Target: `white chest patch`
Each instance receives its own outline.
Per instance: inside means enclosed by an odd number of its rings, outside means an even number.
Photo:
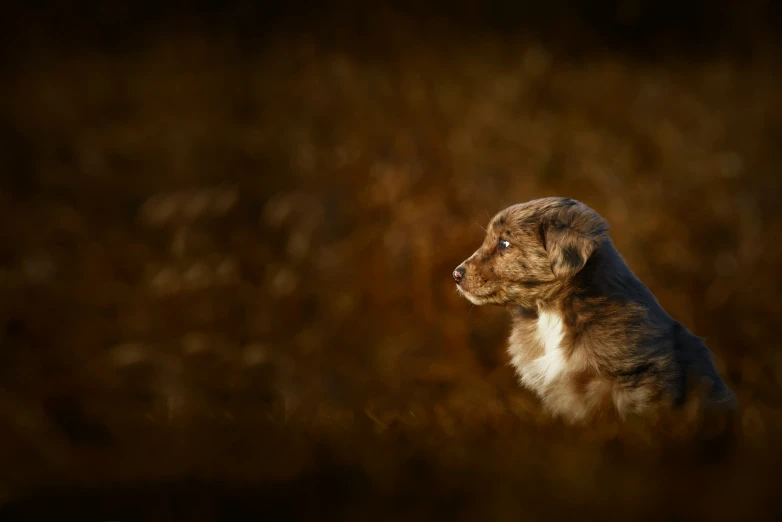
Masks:
[[[544,354],[530,362],[522,368],[518,368],[522,383],[538,393],[544,392],[546,387],[554,381],[565,369],[565,359],[560,345],[563,338],[563,326],[561,317],[557,313],[541,312],[538,317],[537,330],[537,337],[544,349]]]

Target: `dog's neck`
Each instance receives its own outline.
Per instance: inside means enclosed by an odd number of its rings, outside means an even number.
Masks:
[[[510,309],[511,316],[515,319],[524,320],[536,320],[539,315],[539,309],[533,309],[516,306]]]
[[[625,299],[630,295],[645,292],[626,264],[611,243],[607,241],[596,251],[583,268],[574,278],[563,284],[559,290],[554,291],[548,299],[538,301],[534,307],[514,306],[510,307],[510,312],[514,322],[518,321],[522,322],[537,321],[542,313],[551,312],[567,314],[568,308],[572,308],[574,302],[582,299],[599,298],[611,301],[615,296],[620,295]],[[628,289],[632,290],[628,295]]]

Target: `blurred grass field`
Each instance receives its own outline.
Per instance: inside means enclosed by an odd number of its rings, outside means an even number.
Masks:
[[[349,14],[293,31],[291,22],[247,40],[226,29],[185,25],[145,32],[135,44],[115,49],[46,43],[17,48],[2,86],[0,129],[0,459],[0,496],[10,518],[36,520],[71,510],[87,520],[233,520],[251,514],[343,520],[513,520],[566,518],[698,520],[772,519],[780,514],[777,482],[782,430],[782,358],[777,337],[781,225],[782,109],[775,49],[758,44],[749,58],[720,52],[648,58],[588,41],[535,34],[467,30],[442,20],[429,26],[385,11],[359,27]],[[517,385],[504,353],[509,318],[502,309],[473,307],[454,292],[450,271],[480,244],[488,217],[510,204],[553,194],[582,199],[609,220],[617,249],[670,313],[706,341],[741,402],[739,450],[729,459],[708,463],[653,447],[648,434],[614,426],[571,429],[548,418],[531,395]]]

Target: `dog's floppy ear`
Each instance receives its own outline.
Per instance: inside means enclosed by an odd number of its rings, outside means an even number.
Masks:
[[[585,205],[571,199],[565,206],[551,209],[544,214],[541,221],[541,236],[544,247],[548,254],[553,274],[560,280],[565,280],[573,277],[582,269],[604,239],[608,228],[606,222],[594,211]]]

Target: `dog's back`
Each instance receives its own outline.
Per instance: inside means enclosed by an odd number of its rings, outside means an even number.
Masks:
[[[715,365],[712,354],[701,338],[696,336],[677,322],[675,328],[675,349],[674,353],[679,367],[682,371],[682,380],[677,402],[686,401],[692,393],[697,393],[705,408],[719,411],[723,410],[727,411],[737,408],[738,404],[736,395],[727,385],[719,373]]]

